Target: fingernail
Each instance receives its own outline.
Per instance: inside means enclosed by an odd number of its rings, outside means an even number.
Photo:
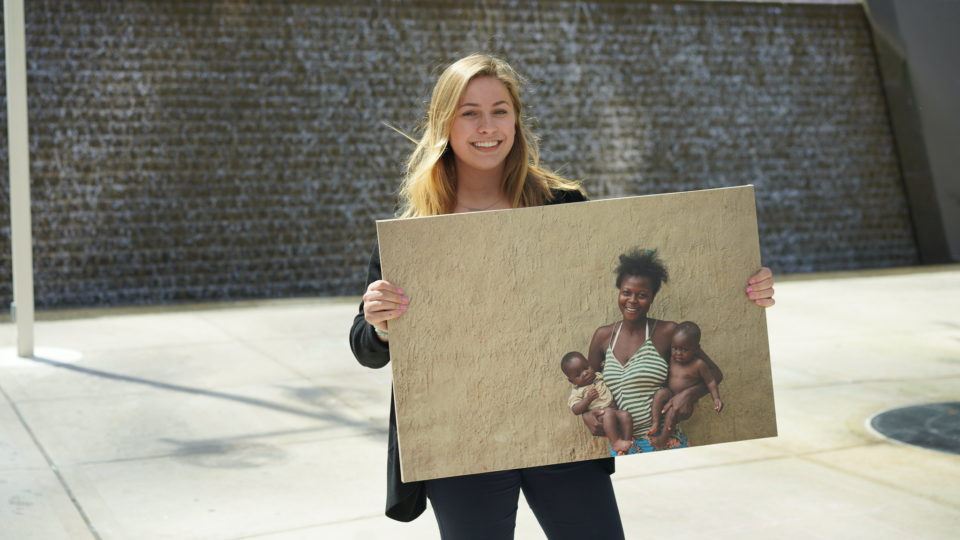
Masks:
[[[752,287],[748,286],[746,290],[748,294],[749,293],[752,292]]]

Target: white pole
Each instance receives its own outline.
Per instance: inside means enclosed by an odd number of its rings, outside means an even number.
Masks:
[[[8,151],[10,190],[11,237],[13,278],[13,302],[12,311],[17,327],[17,354],[22,357],[32,357],[34,346],[33,331],[34,313],[31,214],[27,101],[26,59],[23,0],[4,0],[4,15],[8,137]]]

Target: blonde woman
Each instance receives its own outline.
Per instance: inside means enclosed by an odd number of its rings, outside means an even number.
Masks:
[[[441,74],[434,88],[420,139],[410,157],[400,192],[402,218],[487,210],[506,209],[584,201],[585,195],[579,184],[540,167],[537,143],[526,123],[522,106],[520,77],[504,60],[478,53],[452,63]],[[388,454],[387,517],[408,522],[421,514],[429,497],[443,538],[513,539],[518,495],[522,491],[548,538],[623,538],[624,534],[609,474],[613,472],[613,459],[606,459],[407,483],[400,481],[395,415],[391,403]],[[411,300],[401,286],[381,280],[379,252],[375,247],[369,266],[367,288],[350,332],[351,348],[360,364],[378,369],[389,363],[389,322],[410,310]],[[764,268],[751,278],[749,295],[761,306],[773,305],[772,274]]]

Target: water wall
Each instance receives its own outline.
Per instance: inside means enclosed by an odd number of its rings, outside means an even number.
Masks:
[[[445,64],[477,49],[501,54],[530,80],[525,99],[542,139],[543,163],[583,182],[591,197],[599,198],[755,184],[764,262],[780,273],[885,267],[917,263],[917,253],[867,19],[859,5],[794,5],[749,3],[485,2],[124,1],[32,0],[26,3],[29,107],[36,298],[40,307],[150,304],[183,301],[360,294],[375,233],[374,220],[392,215],[397,185],[411,144],[383,122],[412,133],[423,114],[431,83]],[[11,298],[7,162],[5,151],[0,159],[0,306]]]

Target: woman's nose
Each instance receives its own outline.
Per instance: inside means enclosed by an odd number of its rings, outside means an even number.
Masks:
[[[485,114],[481,114],[479,120],[478,127],[478,131],[485,133],[491,131],[492,125],[489,119]]]

